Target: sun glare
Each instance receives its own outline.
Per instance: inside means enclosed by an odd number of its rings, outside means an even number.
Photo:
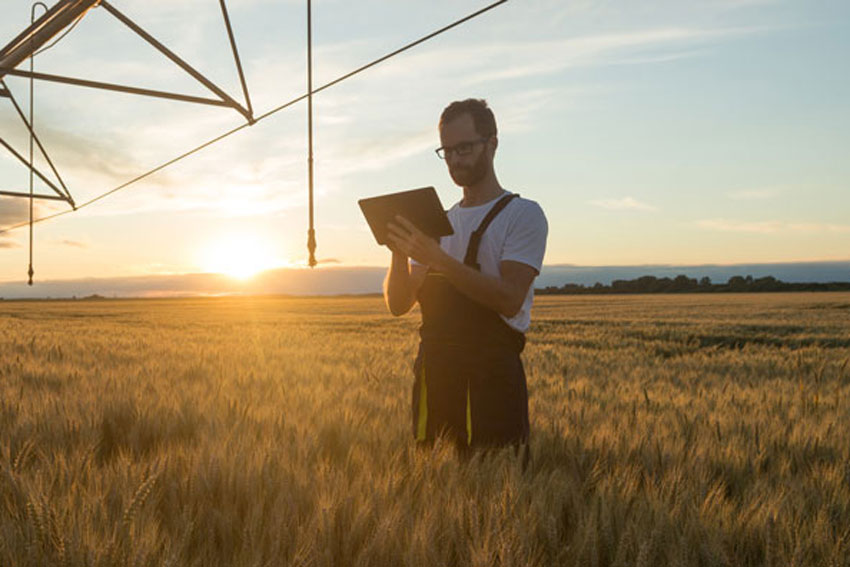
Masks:
[[[233,233],[221,238],[213,242],[204,250],[202,262],[203,271],[222,274],[239,279],[248,279],[263,271],[279,266],[282,262],[277,262],[273,256],[269,245],[261,238],[254,234],[248,233]]]

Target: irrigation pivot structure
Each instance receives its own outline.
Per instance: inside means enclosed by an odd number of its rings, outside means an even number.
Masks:
[[[485,6],[334,79],[318,87],[312,85],[312,35],[311,0],[307,0],[307,47],[308,65],[307,92],[255,117],[225,0],[218,0],[244,97],[244,105],[228,94],[146,31],[107,0],[59,0],[50,8],[40,1],[33,4],[30,26],[0,50],[0,98],[9,99],[30,135],[30,155],[28,160],[0,136],[0,144],[30,170],[30,192],[0,190],[0,196],[21,197],[30,199],[30,221],[0,229],[0,234],[28,225],[30,230],[30,257],[29,284],[32,285],[32,239],[33,225],[85,207],[126,188],[252,125],[304,100],[308,101],[308,166],[309,222],[308,236],[309,266],[316,266],[315,252],[316,246],[314,223],[313,174],[314,162],[312,138],[313,113],[312,96],[332,87],[486,13],[509,0],[496,0]],[[46,81],[77,86],[228,108],[234,110],[244,117],[245,122],[137,176],[82,203],[75,202],[37,135],[34,125],[33,106],[34,81]],[[34,59],[37,54],[54,46],[74,28],[87,13],[95,7],[104,10],[164,55],[209,91],[212,96],[204,97],[35,72]],[[5,80],[6,76],[29,78],[30,88],[30,118],[26,117]],[[70,209],[33,219],[32,202],[38,199],[59,200],[70,204]],[[34,166],[33,147],[38,147],[58,182],[58,186]],[[34,176],[40,179],[54,192],[36,194],[33,189]],[[36,20],[35,13],[37,7],[43,7],[44,13]],[[31,65],[28,71],[19,68],[27,59]]]
[[[64,201],[76,210],[74,200],[38,136],[34,126],[34,81],[39,80],[186,102],[230,108],[240,113],[250,125],[254,123],[253,110],[225,0],[218,0],[245,99],[244,105],[231,96],[106,0],[60,0],[50,8],[41,2],[33,3],[30,25],[0,50],[0,97],[8,99],[28,131],[30,138],[30,154],[28,160],[0,135],[0,145],[30,170],[30,192],[0,190],[1,196],[29,198],[30,202],[30,244],[30,259],[28,284],[32,286],[33,270],[32,259],[33,201],[39,199]],[[54,47],[91,9],[100,7],[154,48],[160,52],[209,91],[212,96],[202,97],[170,92],[35,72],[34,61],[38,52]],[[5,80],[6,76],[29,78],[29,119],[25,115]],[[50,166],[59,187],[36,167],[33,157],[35,145]],[[54,193],[34,193],[34,177],[39,177]],[[37,7],[44,7],[44,13],[36,20],[35,15]],[[29,71],[18,68],[28,59]],[[45,45],[64,31],[53,44]]]

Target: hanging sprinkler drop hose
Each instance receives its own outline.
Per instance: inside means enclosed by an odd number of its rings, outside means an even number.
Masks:
[[[315,256],[316,244],[314,222],[314,199],[313,134],[313,116],[312,97],[313,93],[312,84],[312,43],[311,0],[307,0],[307,23],[308,91],[308,183],[309,205],[309,222],[307,246],[309,253],[309,266],[312,268],[318,264]]]
[[[34,273],[33,260],[34,192],[34,84],[32,75],[34,72],[34,49],[31,49],[32,54],[30,58],[29,103],[30,140],[29,141],[29,188],[30,192],[29,201],[29,252],[28,285],[32,287]],[[48,9],[47,5],[40,1],[34,3],[31,8],[31,24],[35,23],[35,16],[36,8],[41,6],[47,13]],[[32,36],[29,41],[32,43]]]

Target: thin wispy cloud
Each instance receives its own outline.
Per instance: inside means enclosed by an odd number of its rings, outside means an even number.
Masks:
[[[651,205],[637,200],[631,197],[625,197],[621,198],[612,198],[587,201],[594,206],[609,210],[620,211],[644,211],[648,212],[657,210],[657,207]]]
[[[727,193],[728,197],[733,200],[743,201],[768,199],[776,195],[776,190],[770,189],[755,189],[753,190],[748,190],[736,191]]]
[[[288,135],[273,138],[248,136],[209,148],[174,167],[156,173],[85,210],[84,216],[109,216],[156,212],[191,212],[227,216],[238,216],[279,212],[299,204],[292,199],[292,193],[300,188],[291,180],[299,179],[304,169],[303,143],[299,136]],[[136,132],[137,138],[121,137],[114,140],[88,139],[58,128],[46,128],[50,142],[50,151],[78,204],[117,187],[193,147],[200,135],[195,130],[205,127],[191,124],[191,119],[185,118],[180,122],[161,125],[153,124]],[[218,126],[214,120],[204,126],[209,130]],[[181,134],[195,131],[194,138]],[[1,213],[9,216],[10,209],[6,208]],[[228,163],[228,168],[222,168],[221,163]]]
[[[640,2],[608,2],[597,0],[578,0],[567,2],[560,0],[527,0],[528,9],[535,10],[538,15],[547,18],[545,22],[550,28],[559,27],[589,20],[606,22],[615,25],[636,20],[679,21],[696,19],[704,21],[748,8],[780,3],[785,0],[699,0],[693,1],[671,0],[644,0]]]
[[[665,63],[704,56],[709,52],[705,49],[688,49],[684,50],[654,55],[636,56],[632,57],[628,56],[620,58],[612,58],[608,64],[613,65],[640,65]]]
[[[478,46],[474,60],[500,60],[504,63],[498,71],[486,71],[469,76],[470,83],[523,79],[560,73],[569,68],[611,64],[622,60],[622,52],[628,52],[633,63],[639,63],[642,56],[645,63],[655,63],[683,57],[682,45],[716,42],[732,37],[743,36],[762,31],[758,28],[732,28],[706,29],[681,27],[642,30],[611,34],[600,34],[556,40],[534,41],[520,41]],[[639,49],[659,51],[635,55],[634,51]],[[700,52],[691,50],[689,55],[695,55]],[[669,54],[665,49],[674,51]]]
[[[571,104],[572,98],[586,96],[596,89],[584,88],[567,89],[541,88],[539,89],[527,89],[514,93],[503,102],[504,110],[500,112],[499,127],[501,131],[509,131],[513,133],[533,130],[541,116],[551,115],[559,108]]]
[[[334,177],[340,178],[355,172],[382,170],[393,164],[412,156],[431,151],[436,145],[436,135],[432,127],[415,132],[395,132],[388,136],[364,138],[360,140],[353,139],[343,146],[329,148],[328,162],[334,164]]]
[[[137,152],[130,135],[121,132],[88,136],[75,132],[71,124],[60,124],[44,115],[36,126],[37,133],[51,159],[76,200],[80,200],[90,196],[94,189],[108,188],[126,180],[139,173],[143,165],[136,157]],[[37,166],[52,180],[56,181],[49,167],[42,163]],[[20,123],[10,122],[10,130],[16,133],[23,128]],[[16,150],[21,152],[27,142],[18,140]],[[26,171],[25,165],[15,163],[14,166]],[[147,142],[152,145],[157,144],[157,140],[152,139]],[[36,155],[39,161],[44,162],[37,150]],[[5,127],[5,121],[0,126]]]
[[[824,232],[840,234],[850,233],[850,225],[844,225],[828,223],[788,223],[788,229],[795,232]]]
[[[82,242],[68,239],[65,239],[58,241],[58,244],[69,247],[76,248],[84,249],[88,248],[88,245]]]
[[[369,72],[371,82],[398,84],[427,77],[433,82],[449,78],[469,87],[497,81],[510,81],[559,74],[569,68],[623,64],[654,64],[703,55],[706,51],[705,46],[765,31],[762,27],[741,27],[709,28],[677,26],[673,27],[651,27],[615,33],[600,33],[556,39],[542,39],[518,38],[494,42],[489,40],[479,41],[469,37],[463,37],[462,56],[458,56],[459,48],[451,38],[446,44],[434,44],[405,54],[397,61],[389,62]],[[355,54],[374,52],[369,42],[358,40],[325,47],[329,59],[321,64],[340,71],[349,70],[358,59]]]
[[[850,233],[850,225],[845,225],[829,223],[791,223],[773,220],[765,221],[735,221],[724,219],[704,219],[697,221],[697,226],[704,229],[725,232],[760,234],[799,233],[826,233],[843,234]]]
[[[725,232],[754,233],[767,234],[779,232],[782,228],[783,224],[777,221],[761,221],[751,222],[731,221],[724,219],[705,219],[697,221],[697,226],[704,229]]]
[[[11,197],[0,197],[0,228],[25,221],[29,219],[29,203],[28,199]],[[39,208],[35,205],[35,212],[38,212]]]
[[[248,184],[240,183],[229,184],[226,179],[215,181],[210,179],[210,186],[194,180],[182,186],[177,182],[173,186],[152,188],[141,183],[122,193],[117,198],[104,200],[91,208],[85,209],[83,214],[107,217],[146,214],[189,214],[206,217],[229,218],[278,214],[289,209],[301,207],[306,197],[302,196],[303,187],[285,182],[277,183]]]

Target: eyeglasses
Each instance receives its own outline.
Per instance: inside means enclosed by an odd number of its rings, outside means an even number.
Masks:
[[[489,136],[474,141],[462,142],[450,147],[441,147],[436,149],[435,151],[439,158],[445,160],[452,154],[459,156],[465,156],[471,154],[475,146],[479,144],[486,143],[490,137]]]

